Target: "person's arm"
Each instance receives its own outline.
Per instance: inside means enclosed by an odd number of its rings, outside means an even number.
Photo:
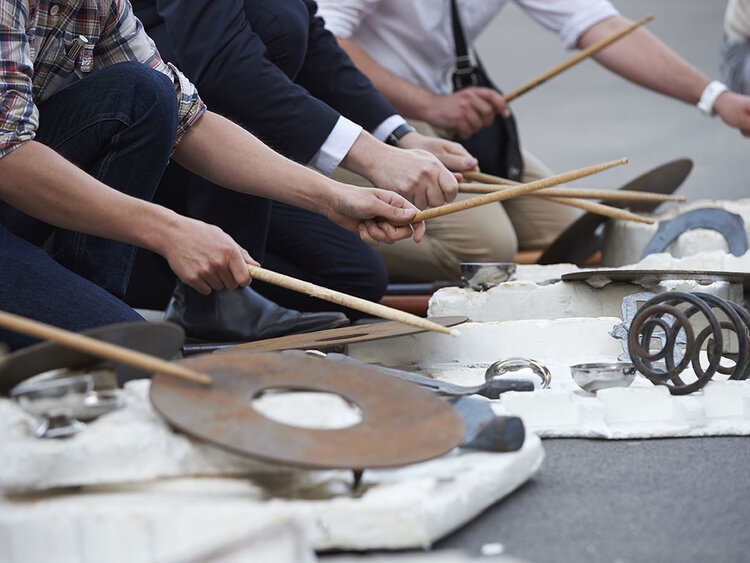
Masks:
[[[482,128],[491,125],[497,114],[509,118],[510,112],[502,96],[495,89],[480,87],[471,87],[446,95],[435,94],[396,75],[385,69],[369,56],[364,50],[351,40],[340,37],[336,39],[358,68],[371,80],[377,90],[405,117],[422,120],[437,128],[456,131],[464,138],[468,138]]]
[[[610,70],[635,83],[655,91],[690,104],[696,104],[700,99],[703,91],[710,81],[703,73],[682,58],[649,31],[643,28],[639,28],[593,56],[598,62]],[[727,124],[738,129],[746,136],[750,136],[750,97],[730,92],[725,92],[718,96],[713,109]],[[610,35],[631,24],[630,20],[621,16],[614,16],[599,22],[591,27],[580,36],[577,44],[578,48],[584,48]]]
[[[246,17],[244,3],[240,0],[159,0],[157,4],[182,69],[190,76],[208,102],[286,155],[300,162],[309,163],[327,143],[340,146],[341,142],[328,137],[336,133],[340,110],[358,123],[367,127],[394,111],[354,67],[332,39],[330,45],[315,22],[311,21],[311,53],[300,71],[300,78],[324,98],[318,99],[291,79],[265,56],[266,46]],[[321,170],[329,174],[338,164],[365,177],[379,187],[397,192],[419,206],[439,205],[453,199],[457,192],[457,181],[435,157],[425,154],[400,151],[379,142],[366,133],[354,134],[336,159],[328,155]],[[436,151],[458,169],[472,168],[474,162],[467,153],[458,157],[442,147],[435,147]],[[313,80],[308,77],[314,65],[321,73]],[[326,102],[333,103],[336,99],[336,111]]]
[[[186,133],[174,154],[174,159],[186,168],[218,185],[238,191],[270,198],[322,214],[346,229],[358,232],[364,241],[374,245],[380,242],[389,243],[412,235],[411,227],[394,227],[384,221],[399,222],[407,221],[415,215],[418,209],[396,193],[374,188],[359,188],[335,181],[289,160],[270,149],[241,127],[215,113],[209,111]],[[419,242],[424,234],[424,224],[417,224],[413,230],[414,239]]]
[[[217,227],[181,216],[166,208],[126,195],[99,182],[63,158],[51,149],[35,141],[28,141],[0,160],[0,199],[25,213],[52,225],[116,240],[149,249],[165,257],[178,277],[201,293],[208,293],[211,289],[232,288],[249,283],[250,277],[245,263],[257,264],[238,244]]]

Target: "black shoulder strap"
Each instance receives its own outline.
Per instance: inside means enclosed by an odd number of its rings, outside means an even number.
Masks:
[[[477,69],[472,63],[467,47],[464,33],[456,0],[451,0],[451,15],[453,35],[455,47],[455,58],[454,69],[452,79],[454,90],[459,90],[468,86],[473,86],[478,84]]]

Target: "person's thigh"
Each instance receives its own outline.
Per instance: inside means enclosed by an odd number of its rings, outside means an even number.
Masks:
[[[722,59],[721,70],[722,78],[732,91],[750,95],[750,41],[725,46],[722,53]]]
[[[566,228],[581,215],[581,211],[575,208],[558,204],[536,196],[526,196],[512,199],[502,202],[517,234],[519,250],[533,250],[545,248]],[[552,171],[541,161],[528,151],[523,150],[524,168],[523,182],[527,183],[553,175]]]
[[[380,245],[377,250],[387,267],[391,280],[395,282],[427,282],[439,280],[458,280],[460,276],[460,263],[465,262],[511,262],[517,250],[517,241],[513,226],[501,205],[493,203],[428,220],[426,235],[420,243],[416,243],[411,239],[399,241],[392,245]],[[461,193],[456,201],[468,199],[473,196]]]
[[[114,323],[144,320],[135,311],[102,289],[59,265],[40,248],[14,235],[0,224],[0,309],[73,331],[78,331]],[[5,343],[13,350],[35,343],[36,339],[0,328],[0,343]]]
[[[271,214],[264,266],[272,270],[372,301],[377,301],[384,295],[387,284],[387,274],[381,261],[373,249],[361,241],[358,235],[345,230],[324,217],[299,208],[274,202]],[[284,306],[303,311],[331,310],[336,307],[327,302],[256,281],[252,285],[258,292]],[[358,313],[346,310],[351,316],[356,317]]]
[[[37,141],[49,147],[108,186],[140,199],[151,200],[172,150],[177,126],[177,100],[173,85],[167,77],[139,63],[129,62],[108,67],[70,85],[39,105],[40,123],[36,137]],[[77,232],[54,228],[24,214],[0,201],[0,223],[20,237],[40,246],[54,231],[51,247],[52,257],[62,265],[119,297],[124,294],[135,252],[133,246]]]

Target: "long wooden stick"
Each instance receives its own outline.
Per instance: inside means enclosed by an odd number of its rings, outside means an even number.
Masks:
[[[378,317],[396,321],[419,328],[451,335],[451,329],[417,316],[363,299],[323,287],[292,277],[255,266],[248,265],[251,276],[256,279],[347,307]]]
[[[548,188],[529,194],[538,197],[563,197],[620,201],[653,202],[686,202],[685,196],[681,196],[648,192],[643,192],[628,190],[603,190],[579,188]],[[479,183],[461,183],[459,187],[459,192],[480,194],[489,193],[504,189],[498,186]]]
[[[99,340],[6,312],[0,310],[0,326],[24,334],[45,340],[49,340],[80,351],[142,369],[151,372],[157,372],[171,375],[207,385],[212,383],[211,377],[151,355]]]
[[[591,166],[541,179],[533,182],[516,186],[503,190],[462,201],[449,204],[419,212],[415,216],[410,222],[396,224],[400,226],[410,224],[461,211],[482,205],[505,200],[583,177],[588,176],[619,165],[627,163],[627,157],[622,159],[606,163]]]
[[[653,224],[654,221],[628,211],[608,206],[598,203],[579,199],[567,198],[550,197],[549,200],[558,203],[573,207],[575,207],[601,215],[612,218],[626,220],[648,224]]]
[[[584,49],[566,61],[544,73],[536,78],[504,96],[506,102],[509,102],[560,73],[587,58],[655,18],[652,14],[639,21]]]
[[[506,185],[517,185],[518,183],[512,180],[480,172],[471,170],[462,172],[462,176],[466,179],[487,184]]]

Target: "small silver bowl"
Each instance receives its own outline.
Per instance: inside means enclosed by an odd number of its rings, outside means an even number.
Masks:
[[[74,418],[74,414],[84,403],[86,398],[93,389],[94,381],[92,375],[83,375],[74,377],[27,382],[23,382],[11,389],[10,396],[23,410],[42,421],[35,431],[36,436],[42,438],[56,438],[69,436],[78,432],[84,428],[85,424]]]
[[[624,362],[617,362],[613,363],[590,363],[574,365],[570,367],[573,379],[577,385],[587,392],[594,393],[602,389],[614,387],[628,387],[633,381],[636,374],[636,369],[632,363]]]
[[[460,268],[462,287],[470,288],[476,291],[485,291],[504,282],[515,280],[516,276],[516,264],[499,262],[495,263],[489,262],[487,263],[461,263]]]

